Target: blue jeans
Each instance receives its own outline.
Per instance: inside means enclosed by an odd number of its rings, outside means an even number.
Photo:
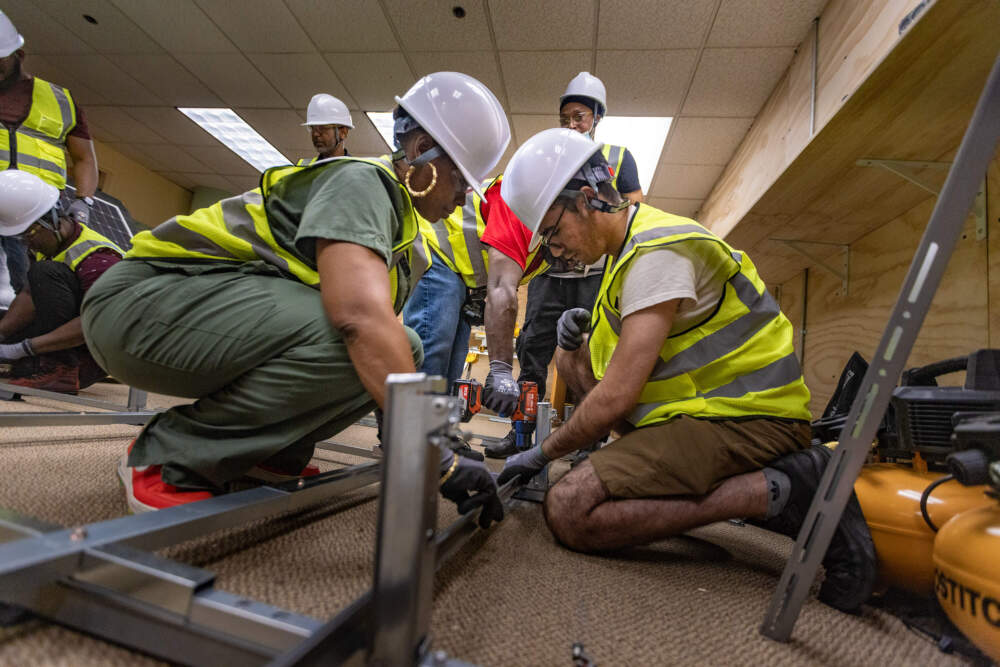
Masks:
[[[0,247],[6,255],[6,264],[11,286],[15,293],[19,293],[27,281],[27,274],[29,261],[25,244],[17,237],[0,237]]]
[[[462,309],[467,293],[467,288],[461,277],[437,259],[423,275],[415,287],[403,310],[403,324],[413,329],[421,339],[424,349],[424,363],[419,370],[430,375],[438,375],[446,377],[449,392],[454,381],[460,377],[467,355],[471,326],[462,315]]]

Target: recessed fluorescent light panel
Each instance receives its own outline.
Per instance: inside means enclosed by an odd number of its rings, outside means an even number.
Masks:
[[[392,117],[392,112],[365,112],[389,148],[390,152],[395,150],[394,134],[393,130],[394,126],[394,121]]]
[[[271,167],[292,164],[289,160],[230,108],[177,108],[180,111],[255,168],[261,172]]]
[[[596,141],[627,147],[636,160],[642,191],[648,195],[655,170],[658,164],[664,143],[672,121],[672,117],[635,117],[607,116],[599,121],[595,135]]]

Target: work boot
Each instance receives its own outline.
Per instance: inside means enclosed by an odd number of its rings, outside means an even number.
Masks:
[[[80,390],[78,368],[74,365],[68,365],[45,357],[30,358],[28,364],[14,363],[7,383],[24,387],[63,393],[74,394]]]
[[[825,570],[825,578],[819,592],[819,599],[833,607],[846,612],[856,612],[871,596],[877,574],[877,558],[869,529],[856,496],[853,491],[822,562]],[[761,521],[753,521],[754,524],[796,539],[801,529],[826,467],[833,453],[824,446],[814,445],[807,449],[783,456],[770,463],[768,467],[783,472],[791,482],[790,495],[783,509],[775,517]]]
[[[500,441],[486,446],[484,450],[487,457],[504,459],[515,454],[519,451],[516,446],[516,433],[512,428]]]
[[[162,479],[162,465],[155,465],[135,467],[128,466],[128,456],[135,442],[134,439],[126,453],[119,461],[116,471],[125,490],[126,498],[130,513],[138,514],[203,500],[214,497],[211,492],[202,490],[185,490],[166,483]]]

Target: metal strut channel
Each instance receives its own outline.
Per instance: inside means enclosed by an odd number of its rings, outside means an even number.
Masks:
[[[773,639],[785,642],[790,636],[804,601],[843,512],[877,429],[939,284],[978,189],[980,181],[996,151],[1000,136],[1000,61],[997,57],[909,270],[878,347],[847,418],[840,441],[824,474],[764,618],[761,633]]]
[[[0,598],[62,624],[184,664],[261,664],[300,643],[321,625],[321,621],[212,589],[214,575],[137,549],[156,549],[274,514],[306,508],[343,493],[378,481],[380,463],[368,463],[277,486],[257,488],[145,514],[125,517],[70,529],[52,530],[7,512],[0,512]]]
[[[102,413],[88,412],[0,412],[0,426],[20,427],[31,426],[93,425],[117,423],[139,425],[147,423],[160,410],[146,410],[147,392],[130,387],[126,406],[91,398],[32,388],[0,382],[0,400],[13,400],[17,395],[30,396],[110,411]]]

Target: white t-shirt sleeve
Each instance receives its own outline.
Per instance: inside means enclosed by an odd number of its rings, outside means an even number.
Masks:
[[[646,250],[640,250],[632,260],[629,269],[624,278],[620,300],[620,310],[623,318],[634,312],[674,299],[688,300],[692,303],[697,302],[697,291],[696,272],[692,261],[683,255],[667,248],[654,248]]]

